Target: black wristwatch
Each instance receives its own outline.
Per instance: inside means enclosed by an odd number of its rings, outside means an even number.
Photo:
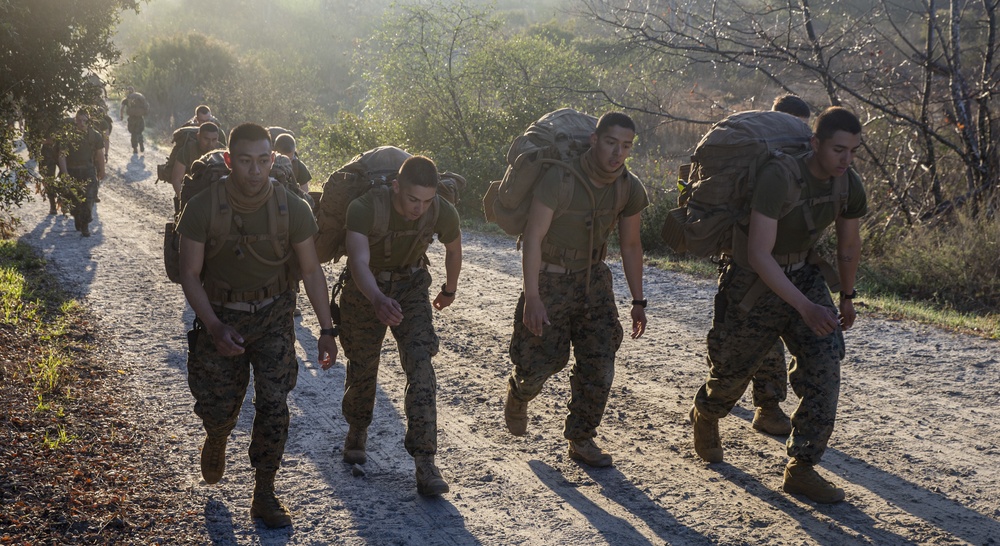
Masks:
[[[857,292],[856,288],[849,294],[847,294],[843,292],[840,292],[840,298],[843,300],[852,300],[856,298],[857,296]]]
[[[339,327],[335,326],[331,328],[320,328],[320,336],[326,336],[337,337],[339,334]]]
[[[446,283],[442,285],[441,290],[441,294],[447,297],[451,298],[455,297],[456,293],[457,292],[451,292],[447,291],[446,287]]]
[[[632,301],[632,305],[635,306],[639,306],[645,308],[647,305],[647,300],[645,299],[633,299]]]

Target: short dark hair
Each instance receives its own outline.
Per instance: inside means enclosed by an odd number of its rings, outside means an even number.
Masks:
[[[205,122],[199,126],[198,132],[199,134],[206,133],[219,133],[220,129],[218,125],[213,122]]]
[[[816,119],[814,125],[814,134],[821,142],[829,139],[838,131],[845,131],[851,134],[856,135],[862,133],[862,126],[857,116],[845,108],[837,106],[826,108]]]
[[[416,155],[405,160],[400,169],[397,179],[400,183],[412,184],[420,186],[437,188],[438,183],[440,179],[436,164],[426,156]]]
[[[240,141],[256,142],[262,140],[267,140],[270,147],[270,136],[267,130],[261,125],[254,123],[243,123],[231,130],[228,139],[228,143],[230,150]]]
[[[786,94],[775,98],[772,107],[773,111],[783,112],[798,117],[808,119],[811,115],[811,110],[808,104],[798,96],[793,94]]]
[[[198,115],[210,114],[211,112],[210,108],[206,105],[200,105],[196,107],[195,114]]]
[[[621,112],[607,112],[599,118],[595,131],[599,136],[607,132],[612,126],[618,126],[636,132],[636,126],[631,117]]]
[[[274,143],[275,151],[284,154],[289,154],[295,151],[296,143],[294,137],[290,134],[286,133],[282,133],[275,138]]]

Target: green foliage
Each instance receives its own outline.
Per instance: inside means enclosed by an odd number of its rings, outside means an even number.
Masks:
[[[227,81],[237,70],[237,57],[228,46],[208,36],[193,32],[186,34],[155,38],[134,55],[132,62],[120,66],[116,71],[116,78],[121,88],[131,85],[144,94],[150,103],[150,112],[146,119],[167,127],[171,120],[178,125],[192,116],[195,108],[204,101],[206,93],[212,89],[218,89],[221,83]],[[214,108],[212,112],[221,117],[225,112],[220,108]]]
[[[289,111],[291,118],[300,119],[319,109],[329,118],[334,118],[338,110],[355,105],[363,99],[356,84],[357,76],[349,74],[353,53],[359,41],[369,37],[372,25],[378,21],[377,15],[390,4],[390,0],[368,0],[361,2],[346,0],[242,0],[238,2],[206,2],[202,0],[153,1],[141,14],[125,18],[119,28],[118,42],[127,55],[138,54],[146,48],[151,38],[160,38],[194,32],[210,37],[232,50],[241,63],[253,60],[266,66],[273,82],[283,82],[282,93],[289,93],[288,85],[302,85],[293,89],[309,107],[294,106],[295,112]],[[271,124],[282,125],[299,131],[300,125],[282,120],[277,111],[260,113],[257,108],[266,110],[267,106],[233,103],[235,109],[227,107],[223,121],[236,123],[261,117]],[[212,82],[215,97],[228,93],[222,82]],[[254,78],[252,74],[242,74],[244,78]],[[217,105],[210,102],[214,114]],[[287,77],[285,63],[292,77]]]
[[[865,282],[870,284],[874,290],[890,292],[967,312],[979,312],[995,310],[1000,306],[1000,278],[996,275],[1000,267],[1000,225],[995,218],[972,218],[960,213],[952,223],[933,226],[922,226],[908,230],[898,230],[892,235],[880,254],[866,253],[863,262]]]
[[[45,269],[45,264],[28,245],[5,239],[0,239],[0,315],[4,323],[31,335],[42,355],[25,355],[38,402],[39,411],[53,409],[52,399],[62,396],[67,383],[62,371],[70,361],[72,352],[67,346],[75,342],[67,338],[67,320],[80,309],[75,302],[66,298],[53,284]]]
[[[398,128],[403,144],[413,151],[427,151],[443,168],[462,173],[470,181],[460,208],[464,215],[481,214],[479,202],[490,180],[501,177],[506,166],[503,158],[510,141],[544,113],[565,106],[588,109],[581,90],[590,90],[596,83],[587,59],[572,48],[537,35],[505,35],[497,14],[489,8],[478,8],[464,2],[452,3],[433,2],[403,6],[383,21],[359,61],[370,87],[363,121],[370,126]]]
[[[137,10],[139,0],[81,0],[70,2],[59,0],[0,0],[0,235],[8,235],[16,221],[13,213],[30,195],[26,181],[30,177],[14,147],[25,127],[40,128],[50,126],[66,112],[98,100],[102,90],[90,84],[84,74],[100,72],[116,60],[119,54],[111,39],[111,32],[122,10]],[[21,121],[20,130],[15,130],[15,121]]]
[[[305,124],[307,117],[320,111],[314,91],[319,87],[319,81],[301,61],[287,62],[275,58],[265,61],[261,59],[245,56],[236,63],[230,72],[205,89],[204,102],[213,106],[213,113],[217,108],[224,122],[232,126],[245,122],[253,122],[268,126],[279,126],[291,129],[295,132]]]
[[[312,118],[303,128],[301,138],[297,138],[297,150],[302,155],[310,158],[309,167],[315,173],[332,173],[361,152],[389,143],[406,148],[401,134],[391,125],[377,126],[367,123],[361,117],[346,111],[340,111],[336,122],[328,124],[318,118]]]

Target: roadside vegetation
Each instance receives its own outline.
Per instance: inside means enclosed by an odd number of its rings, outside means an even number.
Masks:
[[[636,119],[641,131],[629,166],[647,183],[653,204],[643,217],[642,239],[654,262],[688,264],[681,256],[673,256],[659,237],[663,216],[674,206],[676,173],[710,124],[737,110],[769,108],[773,97],[790,91],[803,96],[817,112],[834,103],[856,110],[865,124],[865,148],[855,162],[870,192],[861,286],[870,303],[875,295],[994,322],[1000,303],[1000,253],[996,218],[1000,159],[994,146],[993,83],[998,77],[990,66],[960,62],[963,57],[993,59],[998,7],[992,3],[960,12],[854,0],[813,8],[804,0],[773,9],[766,2],[682,2],[657,0],[634,12],[630,3],[616,0],[525,2],[468,0],[369,4],[365,16],[340,2],[262,2],[262,8],[282,14],[255,33],[237,32],[245,23],[220,7],[189,8],[185,2],[152,5],[138,17],[125,17],[118,39],[130,60],[116,68],[116,90],[127,84],[150,90],[174,119],[206,101],[228,127],[246,119],[295,130],[301,155],[314,172],[316,191],[327,175],[361,151],[388,143],[433,156],[444,168],[462,173],[469,181],[459,208],[464,218],[482,218],[481,198],[490,181],[503,176],[506,150],[512,138],[543,113],[564,106],[597,113],[622,108]],[[221,78],[178,78],[179,69],[188,74],[219,74]],[[177,81],[202,82],[197,88],[177,89]],[[238,69],[208,68],[222,58]],[[168,21],[150,32],[147,20]]]
[[[79,303],[62,292],[45,269],[44,264],[26,244],[0,239],[0,431],[0,544],[149,543],[169,537],[168,543],[197,543],[184,512],[195,509],[191,497],[176,488],[180,480],[158,465],[145,440],[145,424],[128,418],[128,404],[136,402],[123,392],[123,370],[114,368],[115,359],[101,348],[98,330]]]
[[[878,0],[846,0],[830,4],[799,0],[780,5],[754,0],[703,2],[657,0],[637,5],[625,0],[468,0],[415,2],[316,0],[247,0],[242,10],[194,0],[143,3],[130,0],[94,0],[112,15],[96,25],[90,41],[72,42],[73,35],[52,31],[61,51],[79,49],[80,55],[69,58],[75,71],[94,70],[104,77],[113,105],[128,84],[144,91],[151,104],[150,128],[160,141],[200,103],[209,104],[226,129],[247,120],[294,130],[299,152],[313,173],[315,191],[332,171],[363,150],[389,143],[432,156],[443,168],[463,174],[469,182],[459,206],[464,218],[482,218],[481,198],[490,181],[503,176],[508,143],[543,113],[564,106],[597,113],[614,108],[631,113],[641,129],[629,166],[647,183],[653,204],[643,217],[642,241],[656,262],[686,263],[668,250],[658,236],[663,217],[676,201],[674,188],[678,170],[710,124],[735,111],[769,108],[774,96],[789,92],[801,95],[818,112],[828,105],[843,105],[857,112],[865,125],[864,149],[855,162],[870,194],[860,284],[864,297],[883,297],[995,322],[1000,303],[1000,235],[996,216],[1000,203],[1000,148],[996,147],[999,115],[993,113],[1000,74],[995,65],[1000,43],[1000,6],[995,2],[974,3],[959,9],[935,3],[911,4]],[[20,86],[0,110],[8,121],[23,111],[32,119],[56,116],[91,99],[92,89],[81,84],[68,90],[54,85],[45,110]],[[3,81],[24,82],[35,66],[12,62],[3,67]],[[42,41],[30,41],[11,53],[38,58],[55,55]],[[0,184],[0,204],[10,206],[27,197],[12,184]],[[27,21],[15,2],[0,8],[9,11],[12,32]],[[57,9],[48,0],[36,9]]]

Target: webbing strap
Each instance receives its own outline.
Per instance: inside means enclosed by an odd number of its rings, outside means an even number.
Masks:
[[[828,261],[812,249],[810,249],[807,256],[804,261],[810,264],[818,266],[823,277],[830,290],[834,292],[839,292],[841,288],[839,273]],[[759,298],[770,290],[770,289],[758,274],[754,282],[739,303],[739,308],[743,311],[748,313]],[[744,268],[753,271],[750,267]]]

